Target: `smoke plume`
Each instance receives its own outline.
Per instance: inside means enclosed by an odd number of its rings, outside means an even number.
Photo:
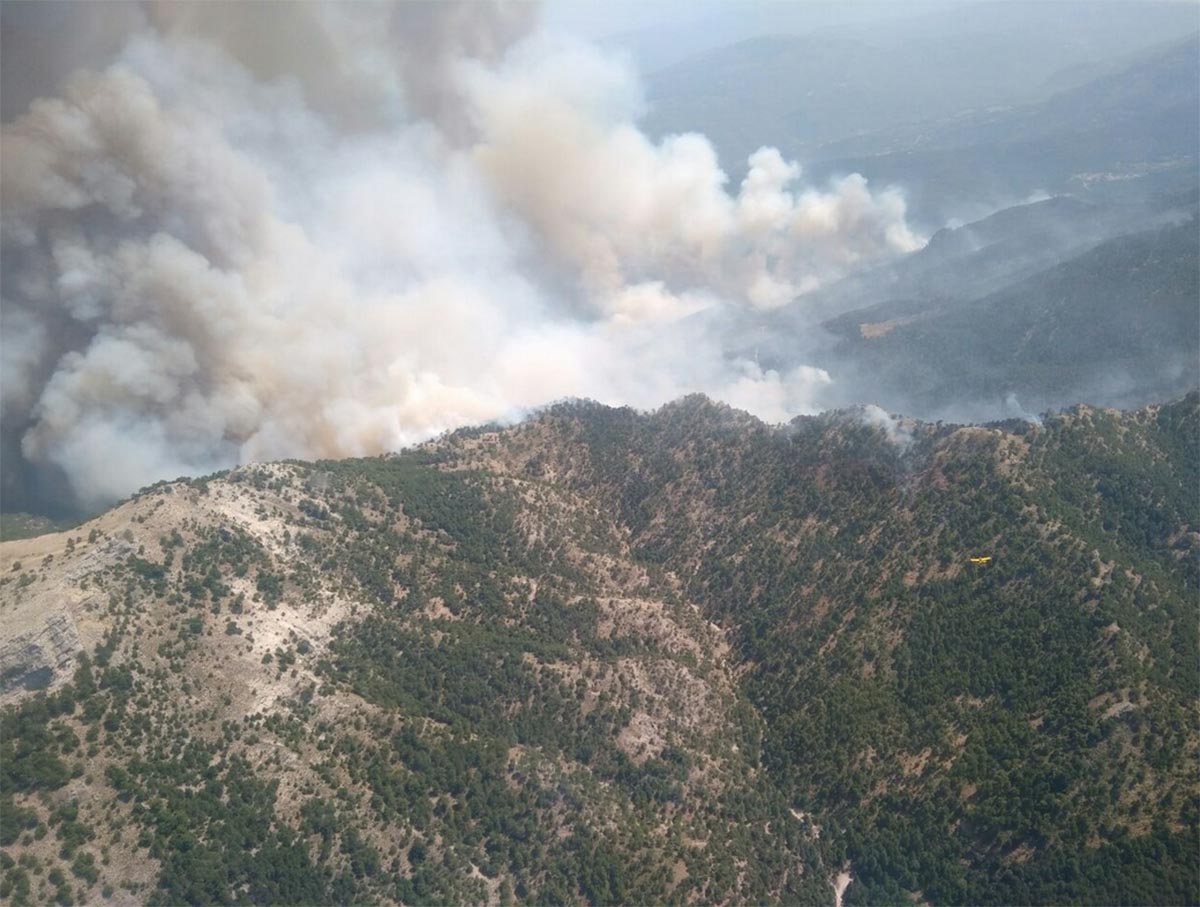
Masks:
[[[60,476],[80,506],[99,507],[152,480],[268,458],[363,455],[394,449],[456,426],[502,417],[569,395],[647,407],[699,390],[776,421],[810,410],[829,374],[800,364],[782,373],[731,354],[720,325],[783,305],[852,270],[918,246],[897,191],[876,191],[857,175],[817,188],[773,148],[755,152],[742,185],[730,187],[709,141],[696,134],[651,141],[635,126],[642,105],[636,76],[624,61],[540,29],[526,4],[112,4],[33,5],[6,3],[4,56],[21,41],[62,64],[5,71],[0,183],[2,249],[2,429],[6,437],[5,495],[12,498],[18,473]]]
[[[866,424],[882,431],[887,440],[902,452],[908,451],[914,440],[911,422],[907,424],[902,420],[895,417],[877,405],[869,404],[859,408],[861,420]]]

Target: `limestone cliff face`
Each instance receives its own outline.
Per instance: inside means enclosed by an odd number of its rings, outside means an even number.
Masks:
[[[82,649],[73,618],[65,610],[47,615],[41,624],[0,642],[0,698],[7,698],[10,693],[51,687],[70,677],[74,667],[76,656]]]
[[[106,600],[96,579],[123,562],[137,550],[134,533],[126,525],[132,518],[127,504],[97,518],[88,525],[97,531],[77,530],[6,542],[0,548],[0,704],[15,702],[30,690],[55,689],[72,678],[80,651],[90,651],[110,627],[100,611]],[[142,532],[142,524],[132,523]]]

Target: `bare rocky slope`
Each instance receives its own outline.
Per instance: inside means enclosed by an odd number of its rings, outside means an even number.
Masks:
[[[646,415],[589,404],[559,405],[515,428],[465,430],[405,455],[367,460],[253,465],[204,479],[159,484],[75,530],[0,544],[1,896],[6,903],[698,903],[827,902],[884,902],[1194,902],[1200,895],[1197,867],[1196,623],[1200,401],[1196,396],[1127,414],[1080,407],[1036,425],[941,426],[844,411],[775,428],[697,397]]]

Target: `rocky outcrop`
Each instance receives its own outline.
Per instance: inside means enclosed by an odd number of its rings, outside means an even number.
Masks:
[[[15,692],[51,687],[68,678],[73,670],[76,656],[82,648],[74,621],[69,613],[61,611],[48,616],[41,625],[0,644],[0,698]]]

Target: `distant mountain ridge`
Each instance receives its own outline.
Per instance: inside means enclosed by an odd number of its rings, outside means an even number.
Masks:
[[[1194,187],[1200,150],[1200,32],[1158,43],[1102,67],[1085,67],[1086,82],[1045,87],[1054,93],[1041,97],[1031,85],[1024,96],[1003,91],[1007,79],[993,73],[980,85],[972,81],[989,56],[966,39],[940,43],[937,51],[922,44],[928,36],[894,46],[855,40],[853,29],[818,35],[765,37],[719,49],[656,74],[651,80],[648,127],[657,132],[700,131],[712,137],[732,179],[741,180],[747,155],[762,145],[774,145],[803,164],[808,178],[819,183],[839,174],[861,172],[875,184],[897,185],[907,193],[914,220],[922,227],[939,227],[955,216],[981,216],[983,207],[1009,205],[1033,193],[1090,193],[1098,200],[1143,198],[1154,192],[1182,192]],[[1018,65],[1011,78],[1024,78],[1034,64]],[[1001,53],[990,65],[1013,66]],[[998,36],[996,52],[1013,52]]]
[[[903,185],[916,207],[918,217],[933,221],[973,199],[1010,198],[1035,191],[1089,193],[1100,199],[1120,200],[1155,192],[1181,192],[1195,187],[1200,149],[1200,37],[1199,33],[1147,54],[1123,69],[1026,106],[996,110],[970,111],[951,118],[922,122],[824,147],[810,157],[809,171],[816,178],[840,172],[865,172],[873,181]]]

